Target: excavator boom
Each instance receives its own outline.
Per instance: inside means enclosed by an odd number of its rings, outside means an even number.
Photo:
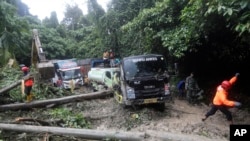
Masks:
[[[39,38],[38,31],[37,29],[33,29],[33,35],[32,48],[32,52],[31,57],[32,65],[35,66],[38,71],[40,75],[40,78],[45,80],[53,78],[55,74],[54,66],[53,63],[47,60],[46,59],[45,54],[41,45],[40,39]]]

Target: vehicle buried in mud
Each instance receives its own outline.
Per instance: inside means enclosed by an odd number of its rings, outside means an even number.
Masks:
[[[121,60],[119,66],[111,68],[104,68],[100,67],[92,68],[88,73],[88,78],[92,86],[95,91],[101,90],[103,88],[109,88],[114,90],[114,96],[117,102],[125,107],[132,106],[150,104],[154,104],[159,106],[157,107],[163,110],[165,107],[165,102],[172,100],[170,92],[169,79],[166,60],[164,56],[159,54],[149,54],[145,55],[141,55],[126,57]]]
[[[76,59],[68,59],[64,60],[57,60],[53,61],[54,66],[55,70],[55,76],[56,77],[52,78],[52,82],[54,85],[55,86],[60,87],[66,89],[70,89],[71,87],[78,88],[82,86],[83,86],[84,83],[82,74],[81,73],[80,66],[77,65]]]
[[[119,84],[115,87],[115,99],[121,104],[125,106],[130,106],[146,104],[159,104],[158,108],[163,110],[165,107],[165,102],[170,100],[171,96],[169,88],[169,77],[168,73],[166,60],[163,55],[155,54],[148,54],[146,55],[142,55],[126,57],[122,59],[120,66],[120,73],[117,77]]]

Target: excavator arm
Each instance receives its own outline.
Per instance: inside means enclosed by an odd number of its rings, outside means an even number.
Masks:
[[[40,78],[46,80],[46,79],[50,79],[54,77],[55,73],[54,67],[53,63],[46,59],[45,54],[44,52],[39,38],[38,31],[37,29],[33,29],[33,36],[32,47],[31,60],[32,64],[36,69],[39,73],[40,74]]]

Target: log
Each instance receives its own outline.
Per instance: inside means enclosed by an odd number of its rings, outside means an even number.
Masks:
[[[23,109],[38,108],[45,107],[48,105],[57,105],[69,103],[73,102],[86,100],[91,99],[95,99],[104,97],[109,96],[111,96],[113,92],[112,90],[107,90],[103,91],[100,91],[91,93],[83,94],[76,95],[59,98],[55,99],[43,100],[38,101],[34,101],[27,103],[19,103],[3,105],[0,105],[0,111],[13,110],[19,110]]]
[[[27,79],[30,77],[34,77],[34,75],[38,74],[36,73],[30,73],[30,74],[22,78],[24,79],[20,80],[17,80],[17,81],[13,83],[8,86],[1,89],[0,91],[0,95],[3,93],[7,92],[12,89],[18,86],[19,85],[21,85],[22,80],[26,80]]]
[[[1,122],[1,123],[16,124],[21,124],[19,123],[24,122],[25,125],[27,121],[28,122],[32,124],[33,125],[35,125],[35,123],[38,123],[39,126],[51,126],[55,125],[53,126],[58,125],[59,127],[62,123],[66,123],[61,119],[59,119],[51,121],[46,121],[38,119],[31,118],[27,118],[17,117],[14,122]]]
[[[0,91],[0,95],[3,93],[7,92],[12,89],[18,86],[19,85],[21,85],[21,80],[17,80],[19,81],[13,83],[7,87],[2,88]]]
[[[83,138],[85,139],[96,140],[101,140],[109,138],[122,140],[123,141],[140,141],[144,140],[146,136],[145,133],[125,132],[115,131],[111,131],[105,130],[105,131],[89,129],[85,129],[67,128],[56,127],[38,126],[29,125],[11,124],[6,124],[0,123],[0,129],[5,130],[9,130],[25,132],[33,132],[40,133],[42,132],[49,133],[57,135],[61,135],[65,136],[65,135]]]
[[[0,129],[3,130],[7,130],[23,132],[43,133],[48,134],[52,134],[64,136],[70,136],[79,137],[84,139],[95,140],[103,140],[108,138],[121,140],[124,141],[160,141],[158,140],[165,141],[227,141],[224,139],[220,139],[210,138],[205,136],[193,134],[184,134],[175,132],[171,133],[171,132],[160,131],[150,130],[146,130],[143,132],[137,132],[133,131],[129,132],[121,131],[115,131],[105,130],[105,131],[90,129],[86,129],[66,128],[58,127],[36,126],[30,125],[12,124],[8,124],[0,123]]]

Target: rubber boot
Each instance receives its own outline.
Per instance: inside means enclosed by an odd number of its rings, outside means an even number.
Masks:
[[[28,102],[31,102],[33,98],[33,94],[28,94],[30,95],[27,95],[26,99],[27,97],[26,101]]]
[[[32,101],[34,96],[31,92],[30,96],[29,100],[30,98],[30,101]]]
[[[206,115],[204,118],[202,118],[203,123],[207,118],[207,117]]]
[[[27,95],[26,97],[26,101],[27,103],[30,102],[30,95]]]

